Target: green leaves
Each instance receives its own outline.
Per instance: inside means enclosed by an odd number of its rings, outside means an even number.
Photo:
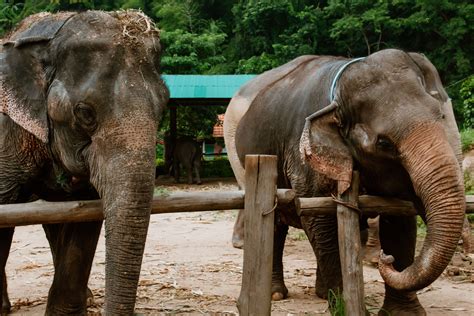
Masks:
[[[464,128],[474,128],[474,75],[473,75],[467,79],[463,82],[461,86],[460,93],[462,100],[462,107],[461,111],[463,116]]]
[[[396,48],[424,53],[435,65],[454,102],[457,115],[461,126],[472,126],[464,101],[460,96],[461,80],[473,74],[474,64],[474,4],[467,0],[331,0],[324,1],[308,0],[90,0],[25,0],[21,2],[9,0],[0,3],[0,32],[4,33],[26,16],[41,11],[91,9],[113,10],[131,8],[140,9],[155,20],[161,30],[164,53],[162,60],[162,72],[167,73],[196,74],[259,73],[278,66],[298,56],[306,54],[337,55],[353,57],[366,55],[385,48]]]
[[[38,1],[27,0],[23,3],[17,3],[13,1],[5,1],[0,3],[0,36],[2,36],[12,28],[21,20],[26,17],[32,14],[45,10],[49,10],[53,7],[48,0]]]
[[[223,45],[227,35],[221,31],[213,23],[209,28],[198,34],[189,32],[181,29],[177,29],[173,31],[162,31],[161,38],[164,49],[164,54],[162,58],[162,69],[164,73],[175,74],[206,74],[213,73],[213,67],[225,63],[226,59],[222,52],[221,46]]]
[[[263,1],[261,2],[249,2],[245,4],[241,3],[234,6],[233,10],[236,21],[236,27],[235,36],[231,44],[243,48],[235,52],[234,58],[239,60],[236,73],[259,73],[280,65],[300,55],[326,52],[330,46],[324,44],[329,35],[322,33],[327,29],[322,11],[319,7],[308,6],[303,3],[306,1]]]

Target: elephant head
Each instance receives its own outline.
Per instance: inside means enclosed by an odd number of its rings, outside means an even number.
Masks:
[[[53,161],[69,174],[80,180],[89,181],[96,189],[103,201],[106,238],[106,285],[105,310],[107,314],[129,314],[133,313],[140,270],[149,221],[154,185],[154,169],[156,129],[169,94],[159,74],[159,66],[161,50],[158,32],[149,18],[137,11],[104,12],[98,11],[89,11],[80,13],[37,14],[26,19],[4,41],[0,57],[1,66],[0,91],[2,98],[1,111],[47,146]]]
[[[460,237],[465,211],[463,179],[458,161],[461,155],[458,132],[449,98],[442,85],[435,67],[424,56],[396,50],[384,50],[349,65],[341,60],[332,72],[332,77],[345,63],[347,67],[334,82],[334,97],[330,106],[310,118],[301,141],[302,152],[312,168],[342,183],[340,190],[345,190],[350,182],[353,167],[360,170],[362,183],[369,193],[413,200],[427,223],[427,235],[420,254],[411,265],[399,273],[392,267],[393,257],[382,255],[379,269],[387,285],[398,290],[416,290],[427,286],[439,276],[450,261]]]

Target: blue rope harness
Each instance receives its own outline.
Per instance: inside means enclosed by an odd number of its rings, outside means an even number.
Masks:
[[[330,90],[330,102],[334,102],[337,84],[337,83],[345,69],[350,65],[354,63],[362,60],[366,58],[365,57],[361,57],[349,61],[342,65],[337,72],[334,78],[333,79]]]
[[[338,70],[335,76],[332,81],[330,88],[330,95],[329,93],[330,100],[330,104],[327,106],[312,114],[305,119],[305,123],[300,140],[300,152],[303,163],[304,163],[306,156],[311,155],[311,150],[309,138],[310,134],[310,127],[311,121],[315,118],[319,117],[337,108],[337,103],[335,102],[335,98],[337,83],[345,69],[350,65],[361,60],[365,59],[365,57],[361,57],[359,58],[353,59],[343,64]]]

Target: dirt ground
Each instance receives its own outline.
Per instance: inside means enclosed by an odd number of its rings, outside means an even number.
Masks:
[[[136,307],[137,313],[149,315],[163,314],[196,315],[204,314],[219,315],[237,315],[236,301],[239,295],[242,272],[243,251],[233,248],[230,241],[236,211],[216,212],[184,213],[153,215],[144,256]],[[44,313],[47,293],[53,277],[52,258],[41,226],[17,227],[7,267],[10,297],[14,314],[33,315]],[[327,302],[314,295],[315,267],[315,257],[302,231],[292,229],[286,244],[284,260],[286,284],[290,292],[289,299],[272,303],[272,315],[329,315]],[[419,298],[429,315],[474,315],[474,270],[473,255],[466,257],[456,253],[452,263],[441,277],[429,287],[419,292]],[[89,284],[94,294],[94,302],[89,309],[90,314],[99,314],[104,296],[105,239],[102,234],[95,257]],[[383,297],[383,282],[376,268],[365,264],[364,269],[366,304],[371,313],[376,313],[381,305]],[[237,190],[236,183],[231,179],[204,182],[203,186],[171,185],[168,180],[166,187],[160,186],[161,190]]]

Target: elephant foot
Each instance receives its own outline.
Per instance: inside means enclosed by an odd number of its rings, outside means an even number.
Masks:
[[[61,303],[63,304],[54,304],[48,301],[45,313],[45,315],[87,315],[87,307],[83,306],[67,304]],[[48,300],[50,299],[49,297]]]
[[[416,306],[414,306],[410,308],[410,306],[387,306],[384,304],[378,313],[379,316],[389,316],[387,315],[394,316],[423,316],[427,315],[425,310],[421,305],[414,307]]]
[[[423,316],[427,314],[425,310],[420,303],[416,295],[409,295],[412,297],[401,298],[403,297],[385,297],[384,303],[382,307],[378,313],[379,316],[384,316],[388,315],[395,316]]]
[[[320,298],[327,300],[329,296],[329,292],[332,291],[335,293],[342,293],[342,282],[339,283],[339,285],[335,285],[331,287],[330,287],[326,284],[324,284],[321,282],[316,281],[316,285],[315,289],[316,295]]]
[[[11,305],[9,301],[5,302],[6,301],[3,301],[1,311],[1,315],[6,315],[10,313],[11,309]]]
[[[465,219],[461,236],[463,249],[464,253],[468,254],[472,251],[474,251],[473,246],[472,244],[474,239],[471,232],[471,227],[469,222],[466,217]]]
[[[6,287],[5,286],[3,294],[2,301],[1,315],[6,315],[10,313],[11,309],[11,304],[8,295]]]
[[[244,227],[242,217],[241,215],[242,209],[239,213],[238,217],[234,226],[232,237],[232,243],[233,247],[239,249],[243,249],[244,243]]]
[[[89,287],[87,289],[87,299],[86,303],[87,307],[90,307],[94,305],[95,303],[93,294]]]
[[[288,296],[288,290],[283,281],[279,282],[276,282],[272,284],[272,301],[279,301],[287,298]]]
[[[242,236],[236,233],[234,233],[232,237],[232,243],[233,247],[239,249],[243,249],[244,244],[244,240]]]
[[[318,284],[317,282],[315,292],[318,297],[323,299],[327,300],[328,298],[329,289],[326,287],[318,286]]]

